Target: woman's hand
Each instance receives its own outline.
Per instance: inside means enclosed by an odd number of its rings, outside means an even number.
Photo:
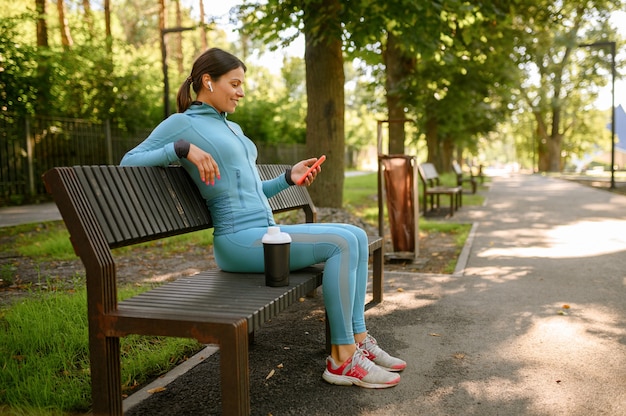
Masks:
[[[319,158],[311,158],[299,162],[292,167],[291,174],[292,181],[296,184],[298,181]],[[320,166],[316,167],[318,168],[312,170],[307,176],[302,185],[306,186],[310,186],[313,182],[321,170]]]
[[[211,155],[193,144],[191,144],[186,158],[197,167],[201,180],[207,185],[214,185],[216,178],[220,180],[220,172],[217,164]]]

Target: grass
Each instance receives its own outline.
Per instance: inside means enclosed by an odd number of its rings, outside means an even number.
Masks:
[[[86,294],[84,288],[52,291],[33,291],[32,295],[0,312],[0,355],[2,359],[0,377],[0,413],[13,416],[47,416],[83,414],[89,410],[91,400],[87,327]],[[130,336],[121,339],[123,392],[130,393],[138,386],[166,372],[186,357],[202,348],[195,340],[161,337]],[[0,253],[11,253],[36,259],[65,260],[76,258],[63,222],[56,221],[47,223],[3,228],[3,235],[11,238],[11,244],[0,245]],[[377,174],[346,177],[344,192],[345,208],[373,224],[377,224],[378,210],[376,201],[377,187]],[[212,245],[212,232],[200,231],[119,250],[130,252],[154,248],[172,254],[181,252],[190,245]],[[425,232],[457,233],[461,248],[470,229],[466,225],[420,219],[420,229]],[[149,285],[121,287],[119,296],[123,299],[149,289]],[[464,205],[483,202],[478,196],[464,196]],[[0,271],[2,279],[10,279],[11,269],[4,268]],[[73,276],[84,281],[84,276]],[[67,287],[85,287],[81,284]]]
[[[71,260],[77,258],[72,247],[67,229],[62,221],[53,221],[37,224],[30,224],[3,228],[3,235],[12,238],[11,244],[0,245],[0,254],[12,252],[18,255],[35,259],[50,260]],[[158,248],[168,254],[176,254],[185,252],[188,246],[203,245],[213,245],[213,236],[211,230],[203,230],[195,232],[144,243],[133,246],[116,249],[115,253],[124,254],[135,251],[139,252],[148,248]]]
[[[53,289],[69,287],[84,287],[77,290],[32,290],[32,295],[0,312],[0,367],[0,414],[30,415],[39,414],[48,416],[65,412],[85,412],[91,407],[86,300],[85,284],[67,285],[51,282],[38,287]],[[129,394],[138,386],[167,372],[187,356],[200,350],[203,346],[194,340],[165,337],[146,337],[132,335],[121,339],[123,392]],[[11,238],[11,243],[0,246],[0,253],[51,261],[76,259],[67,231],[62,220],[44,223],[3,228],[3,236]],[[182,253],[190,245],[212,245],[212,231],[205,230],[126,248],[118,249],[117,253],[141,252],[155,247],[166,254]],[[149,289],[149,285],[137,286],[120,287],[120,300]],[[10,265],[4,265],[0,271],[0,278],[9,283],[15,270]],[[71,278],[84,280],[84,275]]]
[[[35,409],[54,409],[64,411],[87,412],[91,404],[87,322],[86,293],[83,288],[74,292],[37,292],[23,301],[13,305],[0,315],[0,354],[3,358],[0,380],[0,403],[27,414]],[[202,346],[195,340],[164,337],[148,337],[132,335],[121,339],[121,349],[123,392],[130,394],[136,387],[169,370],[190,354],[199,350]],[[149,285],[122,288],[120,295],[122,299],[147,290]]]

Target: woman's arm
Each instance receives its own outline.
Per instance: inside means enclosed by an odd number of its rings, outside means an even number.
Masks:
[[[185,136],[185,132],[189,129],[189,124],[185,118],[172,115],[157,126],[143,142],[125,154],[120,163],[123,166],[166,166],[179,160],[180,159],[176,152],[174,143]]]

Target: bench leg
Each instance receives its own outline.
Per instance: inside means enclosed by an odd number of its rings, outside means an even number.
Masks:
[[[329,320],[327,312],[325,308],[325,340],[326,338],[325,346],[327,354],[331,355],[331,334]]]
[[[248,339],[247,322],[243,319],[241,322],[228,328],[222,336],[220,342],[220,367],[222,404],[223,414],[241,416],[250,416],[249,377],[248,344]]]
[[[372,285],[373,299],[373,303],[381,303],[383,299],[383,255],[382,248],[380,248],[375,250],[372,254],[373,260],[373,276]],[[419,236],[415,236],[416,244]]]
[[[90,360],[93,416],[123,416],[123,410],[121,386],[120,349],[120,338],[106,337],[100,334],[98,335],[90,334]]]
[[[456,194],[452,193],[450,195],[450,216],[453,216],[455,211],[456,203],[455,199],[455,195]]]

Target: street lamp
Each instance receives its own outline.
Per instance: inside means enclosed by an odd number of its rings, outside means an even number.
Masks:
[[[166,118],[170,115],[169,96],[169,82],[168,78],[167,55],[167,48],[165,42],[165,35],[168,33],[177,33],[196,29],[196,27],[175,27],[171,28],[161,29],[161,43],[162,65],[164,80],[163,102],[164,108],[164,118]]]
[[[612,94],[611,109],[611,170],[610,189],[615,189],[615,113],[615,74],[616,72],[615,67],[616,41],[603,41],[587,44],[580,44],[579,47],[610,47],[611,59],[611,90]]]

